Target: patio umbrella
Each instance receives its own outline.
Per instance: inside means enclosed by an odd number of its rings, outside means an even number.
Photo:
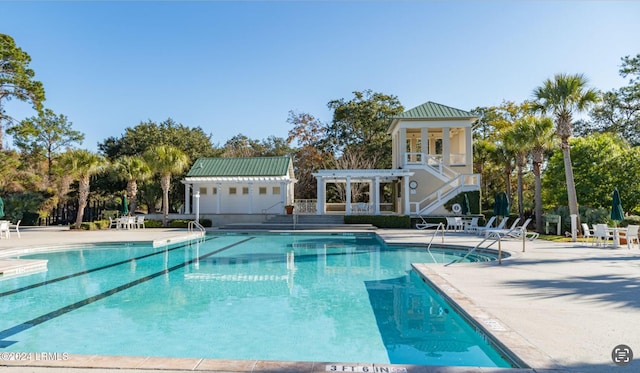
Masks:
[[[500,215],[501,209],[501,193],[496,193],[494,201],[494,204],[493,215],[496,216]]]
[[[128,203],[126,195],[123,195],[121,210],[121,215],[128,215],[129,213]]]
[[[621,201],[619,193],[616,187],[614,190],[612,198],[612,203],[611,220],[616,221],[622,221],[624,218],[624,213],[621,205]]]
[[[470,208],[470,204],[469,199],[467,193],[465,193],[464,196],[464,198],[462,206],[462,214],[467,215],[471,213]]]
[[[4,207],[4,203],[1,197],[0,198],[0,217],[4,217],[5,216]]]
[[[503,216],[504,217],[509,215],[510,207],[510,203],[507,195],[506,192],[501,192],[499,197],[500,199],[499,210],[497,215]]]

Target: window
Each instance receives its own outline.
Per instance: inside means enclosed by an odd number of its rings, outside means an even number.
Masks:
[[[248,195],[249,193],[249,188],[247,187],[243,187],[242,190],[242,194],[244,195]]]
[[[267,188],[265,187],[259,187],[259,194],[262,195],[266,195],[267,193]]]
[[[218,192],[217,191],[217,187],[214,187],[212,191],[212,194],[216,195]]]
[[[272,189],[272,194],[275,195],[280,195],[280,187],[278,186],[274,186]]]
[[[200,187],[199,190],[200,195],[206,195],[207,193],[207,188],[205,187]]]
[[[230,195],[234,195],[237,194],[237,190],[236,187],[230,187],[229,189],[229,193]]]

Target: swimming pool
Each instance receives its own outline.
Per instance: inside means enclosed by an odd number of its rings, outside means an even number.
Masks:
[[[105,245],[32,255],[28,258],[49,259],[47,272],[0,281],[0,351],[42,351],[83,354],[303,361],[366,362],[376,363],[505,367],[511,366],[441,298],[410,270],[412,262],[431,262],[435,257],[449,263],[461,253],[411,248],[387,247],[372,234],[342,234],[336,235],[300,234],[265,235],[255,234],[208,235],[204,241],[173,245],[162,248],[136,244]]]

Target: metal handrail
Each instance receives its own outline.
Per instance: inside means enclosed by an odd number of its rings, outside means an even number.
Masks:
[[[204,235],[206,233],[206,229],[197,221],[193,220],[195,221],[189,221],[188,226],[188,232],[193,232],[195,227],[196,228]]]
[[[444,243],[445,230],[445,226],[444,223],[440,222],[435,230],[427,247],[427,250],[432,258],[434,263],[436,263],[436,259],[435,258],[430,250],[431,245],[437,234],[437,233],[441,231],[442,237],[442,243]]]
[[[275,207],[279,205],[283,205],[283,202],[281,201],[278,202],[272,205],[265,209],[262,209],[262,214],[265,214],[270,210]]]
[[[498,241],[498,263],[501,264],[501,234],[494,232],[489,232],[487,236],[475,246],[466,253],[462,258],[456,259],[449,263],[444,266],[448,266],[455,263],[458,263],[464,260],[472,253],[476,250],[484,243],[489,240],[493,238],[493,242],[490,243],[486,248],[490,247]]]

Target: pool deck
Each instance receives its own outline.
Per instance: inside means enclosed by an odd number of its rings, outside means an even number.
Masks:
[[[517,354],[532,369],[512,369],[461,367],[437,367],[371,364],[363,363],[330,363],[255,361],[237,361],[202,359],[176,359],[145,357],[118,357],[85,355],[55,356],[48,360],[33,354],[20,361],[0,359],[0,372],[111,372],[115,369],[122,373],[160,371],[165,373],[191,371],[258,372],[328,372],[333,364],[340,371],[384,371],[388,368],[403,368],[408,372],[478,373],[497,372],[640,372],[640,249],[596,247],[582,243],[556,243],[540,240],[526,242],[524,253],[522,241],[502,241],[502,249],[511,255],[500,264],[496,262],[443,264],[415,264],[416,268],[428,282],[435,284],[445,297],[450,298],[476,320],[485,334],[494,336],[508,349]],[[21,229],[22,239],[13,234],[10,240],[0,239],[0,255],[25,249],[99,242],[124,242],[185,239],[185,229],[156,229],[121,231],[71,231],[52,228],[47,230]],[[374,231],[390,244],[427,244],[432,237],[429,231],[385,229]],[[627,366],[617,366],[612,361],[612,350],[619,344],[629,345],[637,357]],[[444,245],[472,246],[481,241],[478,237],[466,234],[446,233]],[[0,258],[0,273],[6,260]],[[442,244],[439,236],[433,244]]]

